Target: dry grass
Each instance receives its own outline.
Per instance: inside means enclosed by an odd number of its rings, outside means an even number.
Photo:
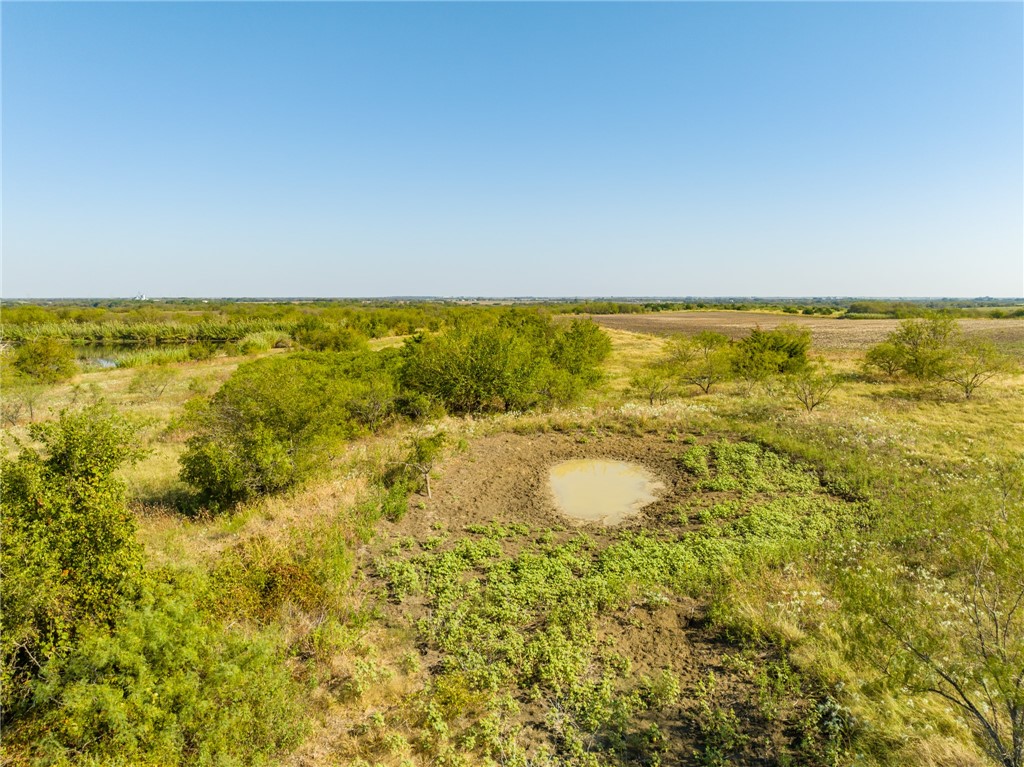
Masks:
[[[371,350],[376,351],[387,348],[392,348],[401,346],[411,336],[405,335],[398,335],[372,339],[368,340],[368,345]]]
[[[949,390],[866,380],[859,371],[862,349],[895,326],[895,321],[847,321],[773,314],[724,312],[597,317],[613,342],[604,385],[581,406],[540,413],[443,419],[434,426],[450,433],[455,441],[501,432],[566,431],[613,424],[632,431],[714,428],[719,416],[736,418],[754,410],[780,424],[833,430],[854,446],[898,446],[908,460],[920,459],[934,465],[963,463],[966,456],[1024,449],[1024,375],[1005,375],[989,383],[967,402]],[[176,366],[182,372],[159,400],[141,401],[127,390],[136,370],[111,370],[88,373],[48,393],[43,406],[53,413],[73,402],[76,384],[115,406],[150,422],[143,432],[151,454],[124,475],[140,512],[139,536],[152,566],[207,567],[222,551],[258,535],[286,545],[295,533],[339,518],[339,512],[353,506],[366,488],[366,468],[397,448],[409,430],[401,429],[349,444],[336,457],[331,475],[288,494],[263,499],[213,519],[186,519],[161,502],[183,488],[177,478],[177,462],[182,446],[177,438],[164,434],[165,426],[191,395],[191,381],[206,381],[211,391],[248,358],[221,358]],[[708,396],[693,390],[655,407],[631,401],[627,388],[632,371],[662,354],[664,333],[715,330],[741,336],[757,323],[767,328],[790,320],[812,327],[816,353],[825,356],[847,380],[827,403],[810,415],[779,386],[758,389],[751,398],[739,384],[724,384]],[[314,732],[286,763],[292,765],[347,765],[362,759],[381,765],[419,764],[401,733],[381,731],[381,741],[365,731],[374,714],[396,712],[426,681],[428,670],[407,662],[415,653],[414,639],[406,630],[376,619],[354,629],[353,637],[328,660],[331,679],[343,685],[360,673],[357,661],[381,668],[381,678],[353,700],[317,684],[310,696]],[[737,585],[737,605],[794,642],[816,630],[817,614],[773,609],[772,604],[792,603],[792,594],[814,592],[814,578],[802,568],[793,568],[758,583]],[[902,755],[909,766],[942,767],[981,765],[966,733],[937,732],[908,742]],[[796,666],[842,673],[840,660],[810,653],[803,644],[792,656]],[[981,332],[991,327],[1024,335],[1024,321],[971,320],[963,323]],[[356,572],[352,604],[370,609],[374,601]],[[374,350],[400,345],[402,336],[371,341]],[[360,569],[367,566],[368,553],[359,551]],[[892,719],[910,716],[901,709]],[[24,425],[13,431],[25,437]],[[871,712],[880,721],[886,713]]]
[[[743,337],[758,325],[766,331],[787,323],[811,330],[815,350],[821,352],[862,350],[881,341],[899,325],[899,321],[891,319],[857,320],[763,312],[731,311],[682,311],[627,315],[593,315],[592,319],[608,329],[660,335],[680,333],[691,335],[704,331],[720,332],[734,339]],[[1002,344],[1017,347],[1024,343],[1024,319],[963,319],[958,321],[966,333],[986,336]]]
[[[664,339],[651,335],[610,328],[605,329],[612,342],[612,351],[605,364],[606,388],[612,392],[620,393],[628,389],[630,376],[637,368],[654,359],[662,352],[665,343]],[[600,392],[602,396],[608,392]]]

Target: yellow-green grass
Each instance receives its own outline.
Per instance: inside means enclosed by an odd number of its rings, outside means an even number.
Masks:
[[[861,354],[842,349],[819,352],[845,379],[824,405],[809,414],[779,383],[749,389],[737,383],[725,383],[706,396],[692,386],[662,405],[652,407],[628,393],[631,372],[663,355],[664,337],[609,329],[612,346],[601,387],[587,397],[583,405],[540,413],[442,419],[439,425],[457,441],[495,432],[614,427],[670,433],[675,429],[727,431],[731,424],[769,422],[776,430],[813,434],[817,430],[839,434],[853,449],[880,447],[936,469],[1024,448],[1024,376],[1018,373],[1000,376],[979,389],[969,401],[949,388],[872,380],[861,373]],[[73,402],[75,385],[91,388],[117,408],[150,421],[143,434],[151,453],[124,474],[140,516],[139,534],[151,566],[208,567],[224,551],[259,536],[288,547],[296,534],[324,524],[345,524],[347,514],[367,488],[367,466],[378,465],[397,450],[411,427],[398,426],[379,436],[354,442],[338,452],[332,473],[290,493],[258,500],[224,516],[188,520],[163,502],[184,488],[176,477],[181,440],[164,429],[192,393],[190,381],[207,381],[211,391],[247,358],[222,358],[174,366],[181,374],[160,398],[146,402],[128,391],[135,369],[90,372],[47,393],[44,407],[55,412]],[[841,637],[830,636],[821,629],[831,605],[810,563],[800,563],[755,582],[738,581],[731,585],[731,610],[751,624],[764,627],[791,642],[793,663],[809,674],[846,683],[853,712],[876,727],[913,722],[920,728],[908,735],[899,757],[907,765],[981,764],[967,732],[934,700],[866,697],[858,688],[860,670],[840,658]],[[361,757],[385,765],[424,764],[407,745],[387,754],[374,751],[372,735],[356,735],[374,713],[398,706],[423,687],[427,672],[402,660],[417,656],[414,636],[404,628],[369,620],[335,648],[324,673],[334,679],[350,679],[358,670],[357,661],[374,664],[387,672],[366,694],[347,701],[316,685],[310,695],[310,710],[317,723],[313,734],[290,760],[291,764],[349,764]],[[358,572],[352,595],[352,610],[372,609],[374,594],[361,590]],[[286,631],[308,631],[297,615],[281,617]],[[370,342],[375,349],[401,344],[398,337]],[[799,602],[807,595],[822,595],[822,603]],[[13,431],[25,438],[24,425]]]

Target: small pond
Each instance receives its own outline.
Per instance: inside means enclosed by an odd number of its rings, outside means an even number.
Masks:
[[[648,470],[636,464],[621,461],[598,459],[576,459],[557,464],[550,469],[550,484],[556,506],[564,514],[580,521],[614,525],[636,514],[645,506],[657,499],[659,493],[664,487]]]

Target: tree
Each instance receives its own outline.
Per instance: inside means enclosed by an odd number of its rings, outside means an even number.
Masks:
[[[157,365],[144,368],[137,372],[129,384],[128,392],[141,395],[145,400],[152,401],[161,397],[170,383],[178,377],[178,370],[165,365]]]
[[[903,320],[897,329],[888,336],[885,343],[891,344],[892,349],[886,353],[898,362],[900,371],[915,379],[921,381],[928,381],[940,378],[948,365],[951,353],[950,343],[957,331],[953,318],[939,316],[926,319],[911,319]]]
[[[408,455],[401,463],[407,470],[411,472],[425,490],[427,497],[432,498],[430,475],[436,463],[440,458],[447,441],[447,435],[442,431],[429,436],[413,437],[410,442]]]
[[[828,399],[840,382],[839,377],[835,374],[823,363],[819,362],[800,371],[786,376],[786,387],[793,394],[809,413]]]
[[[731,374],[732,350],[728,337],[722,334],[709,331],[704,331],[691,338],[681,337],[670,342],[670,357],[680,379],[685,383],[695,385],[707,395],[713,386],[729,378]]]
[[[847,603],[862,608],[865,619],[858,627],[860,642],[877,668],[897,686],[941,698],[970,726],[985,751],[1002,767],[1024,766],[1024,509],[1022,461],[1002,461],[1002,474],[992,477],[999,486],[998,509],[966,519],[930,567],[908,567],[885,561],[844,569]]]
[[[551,354],[553,364],[573,376],[580,377],[586,385],[594,385],[600,378],[599,364],[611,353],[611,341],[595,322],[585,319],[574,319],[567,328],[559,331],[555,337]]]
[[[51,337],[41,337],[27,342],[18,348],[15,354],[14,365],[20,371],[41,383],[50,384],[57,383],[68,379],[75,375],[77,368],[74,352],[67,343]]]
[[[789,324],[784,324],[770,331],[764,331],[758,326],[746,337],[738,341],[735,346],[735,353],[732,359],[733,370],[751,384],[760,383],[773,376],[782,373],[794,373],[802,369],[807,363],[807,353],[812,339],[808,331]]]
[[[667,399],[671,394],[674,388],[674,376],[671,366],[664,362],[661,362],[642,367],[634,372],[630,380],[630,390],[646,398],[652,406]]]
[[[865,358],[865,366],[869,369],[876,369],[890,378],[894,378],[903,370],[904,360],[904,355],[899,346],[891,341],[885,341],[870,348],[867,352]]]
[[[963,392],[965,399],[970,399],[976,389],[1005,369],[1007,364],[1005,359],[990,341],[979,339],[974,339],[958,336],[953,341],[948,357],[939,374],[940,379],[956,386]]]
[[[75,412],[62,412],[56,422],[31,425],[29,434],[43,446],[39,449],[24,446],[16,459],[1,461],[5,483],[0,521],[4,545],[0,559],[0,586],[4,607],[0,647],[4,706],[21,703],[27,695],[26,681],[39,674],[47,660],[66,651],[84,625],[112,621],[122,599],[136,595],[142,576],[142,549],[135,539],[135,520],[126,503],[124,483],[115,475],[120,467],[141,457],[131,424],[100,405]]]
[[[926,319],[907,319],[881,343],[869,349],[866,355],[866,365],[880,370],[891,377],[901,373],[922,382],[943,381],[957,386],[968,400],[977,388],[1005,369],[1007,361],[990,341],[966,337],[950,317],[934,317]]]

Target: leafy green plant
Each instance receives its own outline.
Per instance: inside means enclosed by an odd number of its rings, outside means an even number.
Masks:
[[[630,377],[630,391],[636,395],[646,398],[651,406],[666,400],[672,395],[675,385],[673,370],[666,362],[659,362],[639,368]]]
[[[747,744],[749,737],[743,733],[742,726],[734,710],[720,705],[717,700],[717,680],[713,672],[709,672],[706,678],[698,682],[695,697],[698,704],[698,710],[695,723],[701,736],[701,746],[693,755],[703,767],[724,767],[732,762],[731,756]]]
[[[771,376],[783,373],[794,373],[802,369],[807,363],[807,355],[811,340],[809,332],[794,325],[782,325],[768,332],[757,327],[747,336],[736,342],[732,359],[732,365],[735,372],[749,382],[755,383],[762,382]]]
[[[543,316],[519,311],[510,311],[491,321],[485,318],[460,323],[441,335],[418,335],[408,341],[404,348],[403,384],[410,390],[436,399],[453,413],[521,411],[538,405],[570,401],[599,378],[598,365],[610,351],[606,335],[589,321],[577,320],[567,328],[556,325]]]
[[[828,400],[833,392],[840,385],[840,379],[825,363],[817,362],[795,373],[789,374],[786,378],[786,388],[800,403],[809,414]]]
[[[3,578],[0,582],[4,606],[1,638],[3,707],[18,706],[28,699],[28,682],[38,675],[49,659],[66,654],[86,625],[111,623],[122,601],[136,597],[142,581],[142,549],[135,540],[136,520],[126,505],[124,484],[117,476],[118,469],[142,456],[135,442],[133,426],[101,405],[75,412],[63,411],[56,421],[31,425],[30,432],[42,448],[23,447],[16,460],[3,459],[4,489],[0,522],[4,544],[0,559]]]
[[[118,616],[113,628],[94,626],[86,630],[70,652],[53,658],[44,668],[40,681],[33,686],[33,700],[45,710],[24,735],[34,732],[31,753],[47,763],[101,763],[111,765],[183,765],[270,764],[297,743],[303,733],[299,691],[282,662],[281,651],[270,638],[223,628],[210,622],[175,591],[164,586]]]
[[[704,331],[692,337],[680,337],[670,342],[671,364],[676,374],[684,383],[697,386],[703,393],[708,394],[714,386],[727,379],[732,375],[733,347],[728,337],[722,334],[708,331]]]
[[[958,388],[963,394],[965,399],[970,399],[977,389],[992,378],[1009,369],[1009,360],[995,346],[992,342],[982,339],[965,338],[961,335],[954,338],[949,357],[938,376],[943,380]]]
[[[287,488],[323,469],[333,445],[381,422],[384,407],[369,407],[367,388],[390,385],[389,356],[367,352],[362,354],[328,353],[303,353],[270,357],[243,364],[206,404],[194,405],[185,425],[192,431],[181,459],[181,478],[198,489],[201,502],[212,508],[224,509],[251,498]]]
[[[25,342],[15,350],[13,363],[14,367],[33,379],[44,384],[57,383],[71,378],[78,370],[73,350],[67,342],[51,337],[40,337]]]

